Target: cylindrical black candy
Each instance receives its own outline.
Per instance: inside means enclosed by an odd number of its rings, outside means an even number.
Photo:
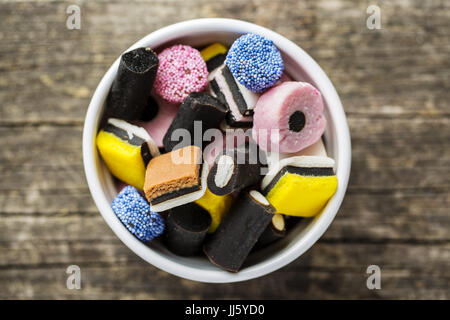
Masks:
[[[304,217],[300,217],[284,215],[285,223],[286,225],[286,229],[289,230],[295,227],[298,223],[304,219],[305,219]]]
[[[209,173],[207,181],[209,190],[216,195],[225,195],[251,186],[259,182],[262,178],[262,169],[266,164],[265,154],[260,152],[256,144],[252,142],[248,142],[240,146],[232,149],[223,150],[225,151],[217,157]]]
[[[276,213],[272,218],[271,222],[264,231],[261,235],[256,245],[255,244],[255,248],[261,248],[265,247],[278,240],[284,237],[286,233],[285,221],[283,215]]]
[[[163,144],[167,152],[172,151],[175,147],[179,148],[191,145],[196,145],[201,148],[203,147],[203,143],[202,139],[204,131],[211,128],[219,128],[220,124],[225,117],[227,110],[225,105],[224,105],[217,99],[205,92],[193,92],[188,95],[181,105],[175,117],[167,131],[163,139]],[[174,136],[172,135],[176,129],[185,129],[190,135],[190,141],[182,141],[178,140],[179,136],[177,134]],[[201,125],[199,141],[194,141],[195,125]]]
[[[170,209],[166,224],[165,242],[169,250],[176,254],[183,256],[190,256],[200,252],[202,247],[203,241],[210,226],[212,221],[208,212],[198,205],[194,203],[188,203],[188,204]]]
[[[153,140],[152,139],[144,142],[141,146],[141,156],[143,160],[145,168],[147,166],[151,159],[152,159],[157,156],[159,156],[161,152]]]
[[[225,216],[222,222],[210,238],[205,241],[204,252],[212,263],[226,270],[233,272],[238,272],[250,252],[263,232],[269,224],[272,218],[275,213],[275,209],[262,194],[257,191],[253,190],[248,192],[243,192],[232,206],[229,213]]]
[[[144,108],[143,112],[140,117],[139,120],[147,122],[153,120],[156,116],[157,115],[159,110],[159,106],[156,100],[150,95],[148,98],[146,107]]]
[[[116,77],[113,82],[107,100],[107,106],[106,115],[109,117],[114,117],[127,120],[137,120],[141,118],[148,103],[151,89],[155,80],[159,62],[157,55],[154,51],[149,48],[138,48],[131,51],[124,53],[121,58]]]

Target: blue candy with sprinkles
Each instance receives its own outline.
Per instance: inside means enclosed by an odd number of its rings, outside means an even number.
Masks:
[[[144,242],[148,242],[162,234],[165,228],[165,224],[163,219],[158,213],[152,212],[149,204],[139,193],[137,189],[131,186],[125,186],[119,193],[112,203],[112,209],[117,216],[130,232],[140,240]]]
[[[284,70],[284,64],[280,52],[271,40],[265,38],[259,35],[253,34],[245,34],[237,39],[232,45],[227,55],[225,63],[237,81],[251,91],[259,93],[263,92],[272,87],[275,83],[279,81]]]

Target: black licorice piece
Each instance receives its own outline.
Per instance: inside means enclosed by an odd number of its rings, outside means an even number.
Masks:
[[[141,146],[145,141],[146,137],[142,135],[142,132],[138,132],[138,127],[130,125],[130,124],[124,121],[119,119],[114,119],[109,119],[107,124],[103,127],[102,131],[107,132],[112,134],[123,141],[130,144],[134,146]],[[130,131],[135,129],[135,131]],[[131,132],[131,136],[129,133]]]
[[[205,242],[203,249],[204,252],[212,263],[230,272],[238,272],[250,252],[270,222],[275,213],[275,209],[262,194],[257,191],[253,190],[248,192],[243,192],[232,206],[229,213],[226,215],[216,231]]]
[[[210,72],[219,67],[223,64],[226,58],[226,53],[223,53],[219,54],[206,61],[207,68],[208,72]]]
[[[304,127],[306,123],[306,119],[304,113],[298,110],[291,114],[291,115],[289,119],[289,130],[293,131],[294,132],[300,132]]]
[[[157,156],[161,153],[158,148],[154,142],[155,141],[146,141],[141,144],[141,156],[143,160],[145,168],[147,166],[151,159]]]
[[[251,141],[232,149],[226,149],[216,158],[213,166],[209,172],[207,182],[209,191],[217,195],[226,195],[253,185],[259,182],[262,178],[262,170],[265,166],[267,161],[264,153],[261,153],[257,145]]]
[[[148,122],[154,119],[158,113],[159,107],[157,101],[151,96],[149,96],[147,102],[147,104],[143,111],[139,120]]]
[[[227,123],[230,127],[237,128],[251,128],[253,125],[253,121],[236,121],[234,117],[230,111],[228,114],[227,112],[226,119],[225,117]]]
[[[216,80],[214,79],[212,79],[209,83],[209,85],[213,93],[214,94],[215,94],[217,98],[222,104],[226,106],[227,110],[229,110],[229,107],[226,101],[225,95],[223,94],[218,85]]]
[[[182,104],[163,139],[163,144],[166,151],[169,152],[173,150],[176,145],[179,148],[189,145],[195,145],[196,141],[194,141],[194,131],[195,121],[201,121],[201,125],[202,131],[212,128],[218,128],[221,122],[225,117],[227,109],[220,101],[209,94],[205,92],[195,92],[189,94]],[[182,146],[178,140],[172,139],[172,133],[177,129],[185,129],[191,134],[191,141],[184,141]],[[204,142],[200,141],[201,145],[197,147],[202,148]]]
[[[284,237],[286,233],[286,226],[283,214],[275,214],[272,218],[270,223],[261,235],[256,245],[255,244],[255,249],[263,248]]]
[[[301,220],[306,219],[303,217],[299,217],[293,216],[283,215],[284,217],[286,226],[286,230],[290,230],[296,226]]]
[[[210,226],[212,221],[208,212],[198,205],[194,203],[188,203],[188,204],[171,209],[167,218],[166,225],[165,239],[164,240],[169,250],[176,254],[183,256],[190,256],[200,252],[202,247],[203,241]]]
[[[112,86],[107,99],[107,109],[106,113],[107,117],[115,117],[127,120],[138,120],[143,114],[149,98],[151,89],[155,80],[159,62],[158,58],[155,52],[149,48],[137,48],[122,55],[116,77],[113,82]]]
[[[227,66],[225,65],[223,69],[222,70],[222,75],[224,78],[230,90],[234,100],[238,108],[240,113],[244,116],[252,115],[253,114],[253,110],[248,108],[247,103],[238,86],[236,80]]]

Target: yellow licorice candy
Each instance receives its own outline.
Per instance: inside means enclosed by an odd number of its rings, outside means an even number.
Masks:
[[[336,191],[338,182],[337,178],[333,171],[334,160],[326,157],[304,156],[300,156],[282,160],[282,165],[278,167],[278,171],[263,182],[264,192],[268,200],[276,209],[278,213],[294,216],[305,217],[312,217],[319,213]]]
[[[212,219],[211,225],[207,233],[213,233],[217,228],[226,214],[228,212],[233,201],[233,197],[231,194],[222,196],[214,195],[208,188],[204,195],[199,199],[194,202],[197,204],[207,211],[208,211]]]
[[[286,173],[269,192],[266,197],[271,204],[276,208],[277,212],[288,215],[304,217],[311,217],[318,214],[327,202],[335,192],[337,188],[337,180],[336,176],[318,177],[303,176],[295,174]]]
[[[222,44],[220,43],[214,43],[200,51],[200,53],[202,57],[205,61],[207,61],[220,54],[222,54],[226,53],[228,49]]]
[[[153,142],[146,131],[142,128],[130,124],[122,120],[114,119],[109,119],[108,123],[98,134],[96,140],[96,144],[101,156],[112,175],[120,180],[141,190],[143,189],[146,169],[144,163],[141,153],[141,145],[145,142]],[[155,147],[153,151],[153,156],[159,155],[159,151],[154,151],[158,149]]]

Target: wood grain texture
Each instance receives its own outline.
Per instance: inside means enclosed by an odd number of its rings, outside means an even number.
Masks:
[[[246,298],[250,299],[283,298],[394,299],[399,298],[450,299],[450,103],[450,3],[440,0],[372,1],[381,7],[382,29],[370,31],[366,27],[368,1],[334,0],[305,1],[239,0],[71,1],[0,1],[0,299],[101,299]],[[298,44],[315,59],[329,76],[339,93],[348,117],[352,138],[352,169],[348,192],[336,219],[320,241],[298,260],[271,275],[243,283],[222,285],[203,284],[177,278],[146,264],[117,239],[98,213],[87,187],[82,164],[81,141],[83,120],[92,94],[105,71],[122,51],[148,33],[172,23],[200,17],[227,17],[247,20],[275,30]],[[66,267],[71,264],[80,265],[82,272],[82,290],[74,291],[66,289]],[[65,10],[69,4],[79,4],[82,17],[81,30],[67,30]],[[382,290],[368,290],[366,268],[373,263],[382,268]]]

